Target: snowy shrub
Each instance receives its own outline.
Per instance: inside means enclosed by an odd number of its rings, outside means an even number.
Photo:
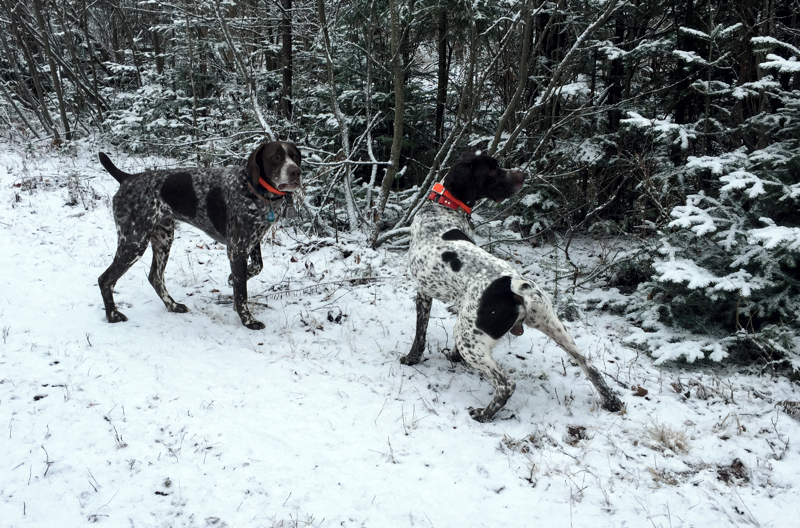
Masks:
[[[734,355],[746,360],[756,357],[787,360],[800,369],[800,355],[797,351],[800,331],[800,177],[800,94],[782,88],[776,80],[766,75],[757,89],[775,109],[772,113],[761,113],[744,122],[740,130],[744,135],[758,130],[759,142],[754,146],[740,146],[729,151],[691,157],[676,171],[686,190],[685,202],[671,209],[671,221],[661,233],[660,248],[652,263],[654,273],[649,281],[640,285],[629,309],[645,331],[631,336],[629,340],[650,350],[660,362],[682,358],[691,361],[706,357],[717,360]],[[649,121],[633,114],[628,122],[631,126],[648,127],[663,140],[682,141],[680,132],[667,121]],[[779,60],[770,54],[770,60],[760,66],[782,71],[795,71],[796,59]]]

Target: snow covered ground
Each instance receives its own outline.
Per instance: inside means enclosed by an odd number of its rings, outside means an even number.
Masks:
[[[709,365],[653,365],[652,359],[621,344],[631,327],[622,317],[588,310],[566,326],[628,405],[623,415],[601,411],[591,385],[556,345],[532,330],[500,344],[494,356],[516,381],[517,391],[491,424],[471,421],[466,408],[488,403],[492,386],[462,364],[451,364],[439,350],[452,346],[453,314],[435,302],[425,362],[412,368],[397,362],[411,344],[414,328],[414,286],[402,252],[367,249],[355,241],[311,240],[292,227],[281,229],[263,243],[264,271],[249,283],[254,314],[268,326],[258,333],[244,328],[232,308],[225,249],[192,227],[180,227],[166,275],[172,297],[190,306],[190,314],[169,314],[147,281],[150,252],[117,284],[117,302],[130,321],[113,325],[106,322],[96,280],[114,255],[116,237],[109,204],[118,184],[99,167],[96,145],[79,144],[70,154],[3,144],[0,148],[0,514],[1,526],[80,526],[94,522],[112,526],[251,526],[618,527],[797,526],[800,510],[800,456],[798,452],[800,387],[784,379],[729,373]],[[552,293],[554,286],[555,251],[521,246],[498,248]],[[578,305],[619,294],[599,289],[575,292]],[[154,162],[130,158],[112,150],[112,160],[127,171]],[[69,175],[79,176],[75,205],[69,205]],[[603,250],[587,241],[581,249],[587,262]]]

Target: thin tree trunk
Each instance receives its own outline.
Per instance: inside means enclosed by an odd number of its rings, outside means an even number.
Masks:
[[[465,86],[461,91],[462,95],[454,122],[454,126],[447,138],[437,152],[428,174],[406,212],[391,230],[379,234],[373,246],[376,247],[394,237],[401,236],[408,234],[408,226],[415,215],[424,204],[424,199],[428,194],[431,185],[438,174],[440,168],[451,156],[455,147],[460,143],[461,139],[467,132],[467,126],[461,126],[462,121],[470,122],[474,108],[474,82],[477,66],[477,44],[478,38],[475,18],[470,16],[470,37],[469,56],[466,68],[467,72]]]
[[[36,94],[35,101],[32,101],[34,112],[41,108],[41,121],[44,126],[54,137],[55,141],[60,141],[60,136],[49,112],[47,102],[47,98],[42,87],[42,82],[39,73],[38,65],[33,58],[33,54],[28,45],[20,27],[15,21],[15,16],[10,18],[11,28],[18,46],[22,52],[27,64],[29,74],[33,83]],[[19,4],[15,7],[17,19],[22,20],[19,12],[22,8],[22,4]],[[20,74],[20,85],[26,85]]]
[[[161,36],[157,29],[152,29],[150,33],[153,44],[153,50],[156,70],[159,75],[163,75],[165,63],[163,55]],[[153,15],[153,23],[157,22],[157,15]]]
[[[374,15],[375,0],[371,4],[371,15],[370,23],[365,25],[363,29],[364,33],[364,38],[367,55],[365,62],[366,71],[366,75],[364,91],[365,101],[365,116],[367,124],[372,122],[372,90],[373,36],[376,25]],[[368,125],[366,141],[367,151],[369,158],[372,163],[369,183],[367,189],[365,204],[366,211],[371,211],[373,198],[372,195],[374,186],[377,178],[378,162],[373,151],[372,138],[372,127]],[[369,223],[374,224],[376,219],[367,214]]]
[[[331,108],[339,125],[342,141],[342,149],[344,157],[344,190],[349,227],[352,232],[358,228],[358,216],[355,205],[355,201],[352,190],[352,170],[350,164],[351,151],[349,123],[341,111],[337,100],[334,67],[331,51],[331,45],[328,31],[324,0],[317,0],[318,15],[323,35],[323,39],[326,55]]]
[[[598,19],[588,26],[578,38],[555,70],[545,88],[517,126],[511,133],[504,145],[497,153],[498,158],[504,156],[522,131],[526,128],[531,119],[548,101],[553,94],[562,84],[563,78],[568,72],[585,42],[593,35],[595,31],[605,23],[617,7],[618,0],[608,0],[605,10]]]
[[[27,103],[28,108],[34,112],[42,126],[47,132],[54,133],[52,127],[45,116],[40,110],[41,104],[38,103],[35,95],[30,92],[27,83],[24,82],[19,67],[15,58],[16,53],[12,52],[11,48],[6,39],[4,31],[0,31],[0,43],[7,59],[12,66],[16,80],[17,90],[18,94],[24,98],[24,103]],[[38,138],[38,134],[31,128],[31,129]],[[15,29],[12,26],[12,31]]]
[[[189,11],[185,11],[186,31],[188,44],[189,64],[189,75],[192,92],[193,101],[192,108],[192,134],[195,140],[197,139],[197,115],[198,99],[195,84],[194,55],[192,36],[192,28],[190,25]]]
[[[84,71],[81,54],[71,31],[67,29],[63,30],[63,38],[72,60],[72,64],[67,63],[65,57],[56,57],[65,72],[75,85],[78,94],[86,97],[85,106],[90,112],[96,125],[102,125],[102,109],[103,103],[102,98],[97,90],[96,81],[92,89],[92,83]],[[60,8],[55,8],[62,28],[69,28],[71,24],[81,24],[75,12],[67,13],[67,5]],[[89,40],[86,44],[91,54],[91,43]],[[83,106],[78,106],[76,113],[81,111]],[[92,60],[92,69],[94,73],[94,65]],[[96,108],[97,114],[93,114]]]
[[[87,10],[85,3],[82,5],[83,11],[80,16],[76,16],[80,22],[80,25],[84,35],[87,48],[90,57],[90,61],[92,69],[92,84],[93,90],[97,97],[97,108],[99,121],[101,128],[104,121],[103,102],[99,90],[97,71],[97,65],[98,61],[95,55],[95,51],[89,31],[86,14],[87,14]]]
[[[437,145],[441,145],[443,139],[444,127],[444,119],[447,91],[449,74],[448,53],[448,24],[446,7],[442,6],[439,12],[438,26],[437,30],[438,62],[437,87],[437,94],[435,124],[435,137]]]
[[[67,114],[66,104],[63,93],[62,86],[51,47],[49,36],[42,12],[41,0],[33,0],[33,5],[35,17],[40,31],[42,40],[50,69],[51,77],[58,101],[59,106],[59,110],[63,124],[66,140],[69,141],[73,138]]]
[[[142,86],[143,84],[141,76],[141,67],[139,59],[134,36],[131,29],[131,25],[132,21],[128,19],[130,14],[126,15],[123,11],[120,3],[119,2],[114,6],[122,21],[122,25],[127,36],[130,42],[133,63],[137,73],[138,86]]]
[[[283,68],[281,100],[281,111],[284,118],[290,120],[292,116],[292,93],[293,61],[292,38],[292,0],[281,0],[282,10],[282,64]]]
[[[30,124],[25,117],[23,113],[19,108],[12,96],[7,90],[4,83],[0,82],[0,89],[2,89],[3,94],[6,99],[12,106],[17,114],[25,125],[33,134],[38,140],[40,137],[34,128]]]
[[[376,248],[381,228],[381,220],[393,183],[398,172],[403,136],[405,103],[404,98],[404,65],[403,60],[405,44],[403,36],[404,32],[400,30],[400,15],[397,0],[390,0],[391,48],[394,83],[395,108],[392,146],[389,165],[382,181],[378,200],[374,207],[372,216],[375,220],[370,240],[371,247]],[[412,17],[414,0],[409,0],[409,17]]]
[[[258,121],[270,141],[275,141],[277,137],[268,123],[261,109],[257,96],[257,89],[254,80],[236,47],[229,31],[225,18],[221,16],[218,5],[214,5],[216,17],[220,23],[220,28],[227,44],[233,55],[235,64],[247,87],[250,100]]]
[[[532,29],[534,17],[532,6],[526,1],[521,8],[521,13],[524,17],[524,22],[522,48],[520,56],[520,68],[516,90],[498,123],[494,138],[488,149],[489,154],[494,152],[499,142],[511,116],[518,111],[518,107],[520,99],[528,80],[528,69]]]

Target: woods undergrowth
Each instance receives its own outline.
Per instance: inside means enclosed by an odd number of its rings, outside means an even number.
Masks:
[[[491,212],[522,239],[557,239],[567,261],[573,234],[622,235],[638,242],[603,273],[621,292],[619,306],[642,331],[630,337],[662,361],[735,358],[772,369],[800,368],[800,274],[796,265],[800,251],[800,39],[799,1],[598,1],[320,0],[162,2],[118,0],[0,0],[0,113],[8,138],[28,148],[66,148],[75,140],[96,134],[129,151],[161,154],[199,165],[239,164],[264,138],[289,138],[304,147],[305,186],[300,206],[306,230],[326,237],[349,231],[371,246],[404,245],[410,223],[430,186],[463,151],[479,149],[527,171],[526,186],[517,198]]]

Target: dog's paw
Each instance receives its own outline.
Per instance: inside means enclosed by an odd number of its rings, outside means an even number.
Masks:
[[[399,360],[401,364],[405,365],[409,365],[409,366],[417,364],[419,362],[419,358],[415,358],[411,357],[411,353],[407,355],[403,356]]]
[[[129,319],[122,313],[116,310],[112,312],[108,312],[106,315],[109,323],[113,323],[124,322]]]
[[[178,313],[188,313],[189,311],[188,307],[186,305],[179,303],[175,303],[170,310],[171,312]]]
[[[251,320],[250,322],[243,323],[246,327],[252,330],[261,330],[265,328],[265,324],[259,321],[255,320]]]
[[[463,358],[460,353],[456,347],[454,347],[449,353],[445,353],[446,358],[451,362],[454,363],[458,363],[463,362]]]
[[[621,412],[624,408],[624,404],[615,396],[606,400],[601,404],[602,408],[609,412]]]
[[[479,409],[472,408],[468,408],[471,417],[475,420],[481,423],[485,423],[491,421],[493,416],[486,415],[485,408],[477,408]]]

